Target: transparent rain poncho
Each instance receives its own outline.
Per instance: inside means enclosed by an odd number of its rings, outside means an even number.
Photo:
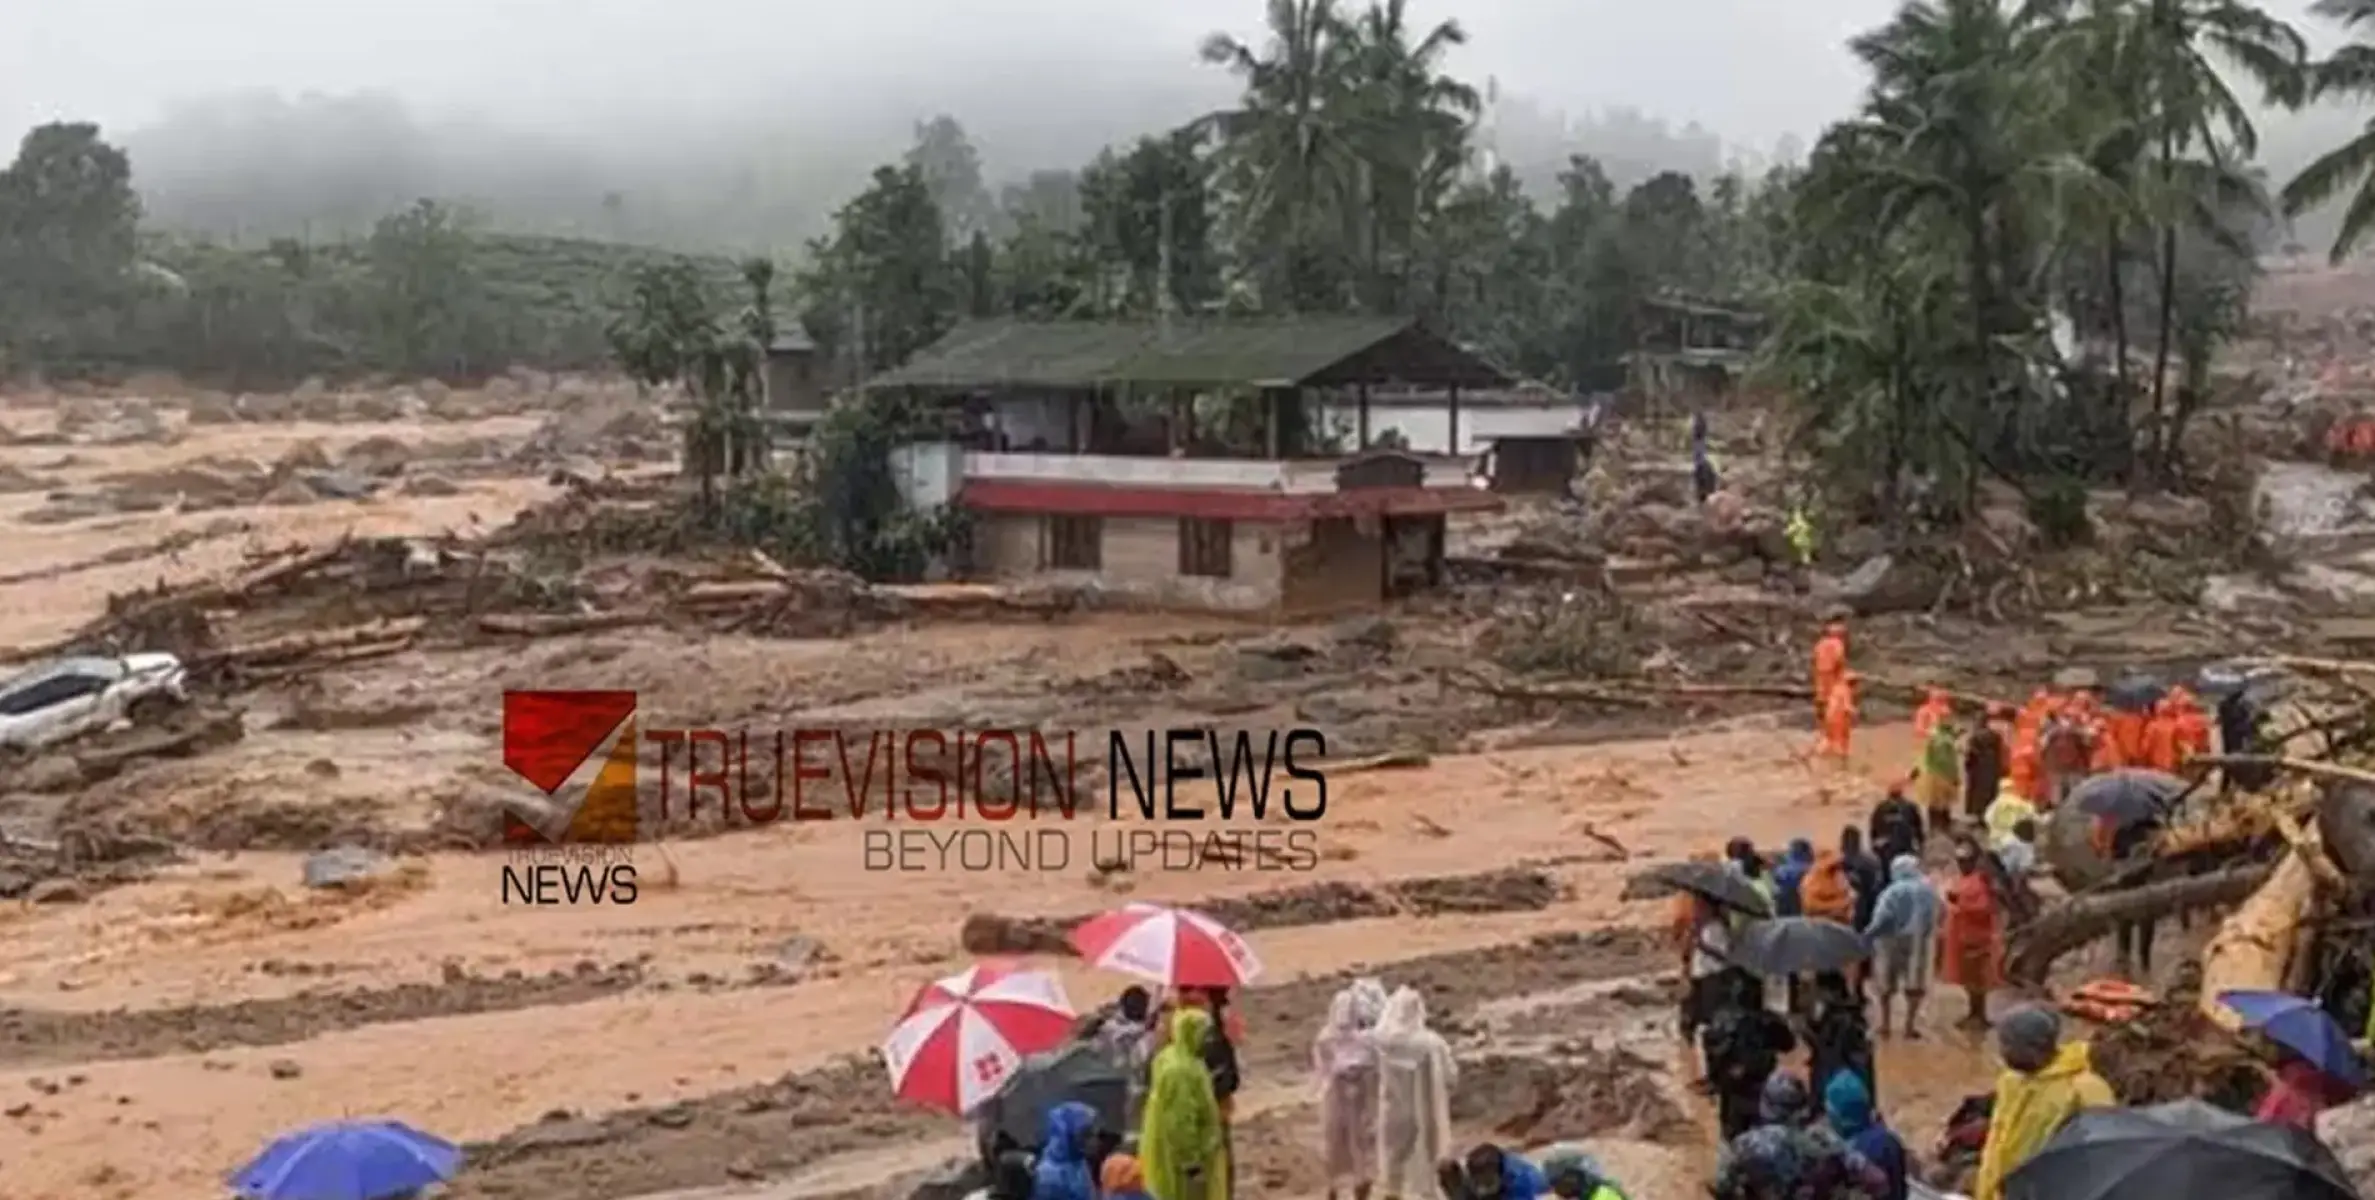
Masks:
[[[1449,1097],[1456,1070],[1447,1042],[1428,1027],[1423,996],[1404,986],[1390,997],[1373,1033],[1378,1060],[1377,1145],[1378,1180],[1384,1195],[1405,1200],[1433,1200],[1440,1195],[1436,1164],[1452,1156]]]
[[[1323,1161],[1332,1185],[1371,1182],[1376,1176],[1378,1069],[1372,1024],[1379,1014],[1356,984],[1335,995],[1326,1022],[1314,1040],[1312,1065],[1320,1100]]]

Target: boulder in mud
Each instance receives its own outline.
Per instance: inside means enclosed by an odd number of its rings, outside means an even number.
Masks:
[[[367,438],[347,448],[337,456],[338,465],[343,470],[367,476],[392,477],[402,472],[406,465],[415,459],[416,453],[412,447],[397,438],[380,435]]]
[[[391,871],[395,864],[387,854],[361,847],[344,846],[308,855],[302,864],[302,878],[306,887],[320,889],[334,889],[348,887],[374,879]]]

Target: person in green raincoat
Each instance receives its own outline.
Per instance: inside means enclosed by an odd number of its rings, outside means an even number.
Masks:
[[[1962,755],[1958,732],[1952,722],[1941,720],[1932,727],[1921,749],[1916,781],[1917,800],[1923,805],[1933,830],[1953,829],[1956,807],[1962,793]]]
[[[1185,1006],[1173,1014],[1168,1042],[1153,1060],[1139,1138],[1139,1158],[1148,1192],[1157,1200],[1227,1200],[1228,1166],[1220,1108],[1204,1058],[1204,1047],[1213,1023],[1209,1011]]]

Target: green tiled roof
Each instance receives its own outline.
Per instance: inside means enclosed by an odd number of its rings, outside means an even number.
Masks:
[[[1412,319],[1391,317],[1306,317],[1251,320],[1181,320],[1165,329],[1153,323],[986,320],[961,325],[905,365],[869,381],[867,387],[962,390],[1010,387],[1087,388],[1123,384],[1170,386],[1286,386],[1315,383],[1388,382],[1479,387],[1508,385],[1509,377],[1475,355],[1418,327]]]

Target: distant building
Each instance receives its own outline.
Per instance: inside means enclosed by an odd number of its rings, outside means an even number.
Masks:
[[[1667,293],[1641,300],[1636,307],[1635,349],[1626,356],[1627,390],[1635,408],[1654,413],[1718,406],[1734,395],[1764,333],[1766,321],[1761,313],[1742,305]]]
[[[894,389],[937,398],[962,417],[962,445],[946,455],[913,454],[908,461],[941,463],[952,481],[909,480],[909,494],[945,494],[974,514],[970,568],[993,577],[1041,576],[1098,586],[1158,605],[1251,612],[1310,612],[1369,605],[1440,581],[1447,514],[1501,508],[1501,500],[1473,485],[1471,458],[1372,449],[1371,387],[1419,387],[1442,394],[1446,446],[1460,445],[1461,393],[1511,385],[1500,369],[1405,318],[1332,317],[1154,323],[982,321],[960,326],[903,367],[867,382],[868,394]],[[1320,409],[1350,398],[1349,455],[1329,444]],[[1255,401],[1225,408],[1243,428],[1204,428],[1227,395]]]
[[[780,334],[768,347],[764,373],[765,406],[771,423],[794,438],[803,436],[825,414],[828,404],[822,369],[813,340],[796,328]]]

